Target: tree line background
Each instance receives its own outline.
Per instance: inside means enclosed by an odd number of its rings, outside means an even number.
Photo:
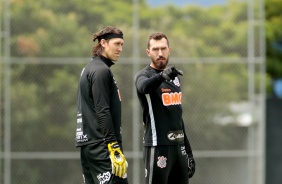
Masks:
[[[184,71],[182,82],[184,118],[187,131],[191,141],[197,163],[197,172],[191,183],[233,183],[248,180],[250,172],[245,164],[249,158],[244,156],[238,157],[242,151],[249,149],[248,140],[255,144],[258,134],[258,123],[253,126],[254,133],[250,134],[251,128],[237,125],[237,111],[232,110],[232,104],[242,105],[250,99],[248,86],[249,74],[247,59],[248,55],[248,3],[239,1],[231,0],[224,5],[218,5],[205,8],[193,5],[178,7],[171,5],[152,7],[144,0],[138,0],[138,33],[134,27],[132,0],[118,0],[112,1],[98,0],[92,1],[10,0],[10,61],[9,66],[10,72],[11,138],[11,183],[43,184],[56,183],[82,183],[78,149],[74,147],[76,120],[76,97],[77,83],[81,70],[91,57],[92,34],[106,25],[113,25],[123,30],[125,43],[120,60],[112,68],[122,95],[124,148],[128,155],[129,167],[137,158],[142,168],[142,159],[129,156],[135,144],[142,150],[142,124],[140,110],[138,116],[131,111],[135,108],[133,84],[134,66],[135,56],[139,58],[135,68],[140,69],[150,62],[146,56],[145,50],[149,34],[156,31],[164,32],[168,36],[172,50],[170,62]],[[282,4],[277,0],[265,0],[265,26],[267,63],[266,74],[266,87],[268,95],[272,94],[272,80],[282,76],[281,51],[273,45],[281,44],[281,31],[282,21],[281,14]],[[1,56],[1,100],[1,141],[0,183],[4,183],[5,173],[6,130],[5,117],[5,81],[7,64]],[[261,61],[255,59],[261,57],[259,33],[260,23],[254,25],[255,40],[254,45],[254,96],[260,96],[262,92],[260,87],[261,81],[260,73]],[[204,154],[208,151],[226,151],[219,161],[216,155],[211,159]],[[137,129],[140,136],[140,142],[132,142],[132,129]],[[254,6],[254,18],[259,21],[259,3]],[[132,180],[135,170],[129,170],[129,179],[131,183],[141,182]],[[254,168],[251,172],[255,183],[258,177]],[[140,122],[137,126],[131,123],[136,117]],[[4,18],[4,6],[0,6],[1,13]],[[134,44],[138,44],[138,54],[134,50]],[[229,155],[228,150],[235,151],[236,155]],[[259,116],[253,118],[255,122],[259,121]],[[37,157],[46,152],[46,157]],[[140,168],[141,181],[144,175]],[[4,44],[1,48],[4,54]],[[5,38],[1,37],[1,44]],[[251,149],[258,149],[255,145]],[[233,176],[229,175],[231,169]]]

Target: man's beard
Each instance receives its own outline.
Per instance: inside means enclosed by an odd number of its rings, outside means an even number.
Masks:
[[[161,70],[165,69],[168,63],[169,59],[168,57],[167,59],[163,57],[160,57],[166,60],[162,61],[156,61],[161,58],[157,58],[156,60],[152,60],[153,64],[157,67],[157,69]]]

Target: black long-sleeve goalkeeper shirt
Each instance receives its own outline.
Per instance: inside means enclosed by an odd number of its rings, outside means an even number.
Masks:
[[[166,81],[162,78],[160,74],[161,70],[157,70],[147,65],[144,69],[140,70],[135,76],[135,83],[137,91],[137,95],[141,104],[143,112],[143,120],[145,132],[143,142],[145,146],[172,145],[184,143],[186,148],[187,153],[192,152],[191,147],[186,134],[184,125],[182,117],[182,112],[181,99],[182,95],[181,91],[179,78],[177,77],[172,81]]]
[[[114,63],[110,60],[102,56],[100,57],[93,57],[91,61],[82,70],[78,86],[77,101],[77,118],[76,141],[76,146],[78,147],[92,143],[104,141],[104,142],[109,143],[107,142],[117,141],[121,142],[121,99],[118,87],[111,71],[110,68]]]

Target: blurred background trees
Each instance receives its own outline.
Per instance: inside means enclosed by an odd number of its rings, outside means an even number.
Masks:
[[[267,91],[268,91],[268,95],[269,94],[273,93],[273,86],[276,80],[281,79],[282,79],[282,10],[281,12],[282,5],[281,1],[277,0],[266,0],[265,3],[265,19],[266,41],[266,45],[267,73],[268,76],[271,80],[271,84]]]
[[[82,0],[70,1],[46,0],[10,0],[11,12],[11,102],[12,114],[11,118],[12,142],[11,151],[16,153],[75,152],[79,151],[74,147],[76,112],[76,93],[78,80],[82,67],[91,59],[92,34],[106,25],[113,25],[123,30],[125,43],[119,63],[112,67],[116,79],[122,95],[123,115],[123,132],[127,141],[132,141],[132,128],[139,129],[142,136],[142,121],[139,127],[132,127],[133,92],[132,88],[133,80],[132,65],[133,59],[133,38],[138,37],[138,52],[141,64],[137,67],[142,68],[149,62],[145,52],[148,37],[152,32],[161,31],[168,35],[172,50],[170,62],[183,70],[185,75],[182,80],[184,118],[194,150],[247,150],[247,127],[236,126],[235,119],[228,120],[229,126],[220,125],[218,118],[236,114],[229,109],[230,102],[239,102],[248,100],[248,65],[246,61],[248,54],[248,31],[247,4],[243,1],[236,2],[231,0],[224,5],[205,7],[190,5],[179,7],[172,5],[153,7],[148,4],[146,0],[139,0],[139,31],[135,34],[133,27],[133,16],[132,0],[123,0],[107,1],[103,0],[87,1]],[[14,160],[12,164],[13,183],[29,184],[46,183],[78,183],[82,181],[80,177],[80,165],[78,160],[57,160],[51,156],[49,163],[42,160],[31,161],[22,159]],[[277,0],[266,0],[267,72],[270,80],[281,76],[281,27],[281,3]],[[200,183],[210,183],[211,178],[216,183],[224,182],[224,178],[213,178],[218,174],[205,172],[208,166],[198,170],[204,173],[206,177],[193,178]],[[126,151],[132,150],[133,142],[124,145]],[[215,172],[224,172],[229,170],[219,166]],[[198,159],[203,163],[218,162],[216,161]],[[244,164],[246,160],[240,161],[236,164]],[[233,171],[234,179],[238,183],[236,175]],[[260,93],[256,84],[256,93]],[[141,148],[141,141],[136,144]],[[4,94],[3,86],[0,94]],[[2,115],[5,111],[1,106]],[[5,101],[2,97],[1,104]],[[133,160],[129,159],[129,165]],[[257,79],[259,74],[255,74]],[[267,92],[272,93],[271,89]]]

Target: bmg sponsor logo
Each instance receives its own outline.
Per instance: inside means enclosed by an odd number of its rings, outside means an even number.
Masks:
[[[182,93],[180,92],[176,92],[172,93],[163,93],[162,96],[162,101],[164,106],[176,105],[180,105],[181,103]]]

